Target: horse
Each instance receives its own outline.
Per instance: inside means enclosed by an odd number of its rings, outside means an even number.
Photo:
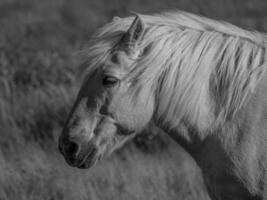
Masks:
[[[259,32],[246,30],[225,22],[215,20],[182,11],[173,11],[150,15],[136,14],[130,17],[122,18],[116,17],[109,23],[100,28],[91,38],[83,52],[82,64],[86,67],[85,74],[82,85],[59,138],[59,149],[70,166],[81,168],[90,168],[105,156],[109,154],[152,124],[160,128],[180,144],[195,160],[201,168],[211,199],[267,199],[267,99],[266,46],[267,36]]]

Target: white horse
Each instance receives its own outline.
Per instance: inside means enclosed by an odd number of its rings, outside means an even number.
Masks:
[[[132,138],[151,123],[161,128],[181,144],[195,159],[203,171],[206,184],[213,199],[267,199],[267,90],[266,35],[255,32],[250,32],[229,24],[178,11],[154,16],[138,15],[134,18],[116,18],[110,23],[101,28],[92,38],[85,52],[85,63],[88,69],[84,81],[72,110],[69,115],[59,141],[59,147],[69,165],[81,168],[89,168],[105,155],[111,152],[128,140]]]

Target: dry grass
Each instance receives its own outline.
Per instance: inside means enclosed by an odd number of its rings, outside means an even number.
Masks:
[[[81,170],[69,168],[57,151],[56,141],[65,118],[77,91],[82,70],[77,67],[77,62],[73,53],[81,48],[92,31],[109,20],[115,15],[124,16],[128,15],[129,11],[146,12],[154,12],[162,9],[173,8],[183,9],[212,17],[224,19],[244,27],[251,27],[262,31],[267,30],[266,13],[267,4],[265,0],[205,0],[201,1],[189,0],[116,0],[112,1],[104,0],[24,0],[1,0],[0,5],[0,124],[1,129],[0,150],[0,200],[60,199],[88,199],[92,200],[109,199],[136,199],[140,200],[157,199],[206,199],[199,174],[194,164],[177,145],[162,136],[147,140],[145,136],[137,138],[135,143],[128,143],[125,147],[106,159],[90,170]]]

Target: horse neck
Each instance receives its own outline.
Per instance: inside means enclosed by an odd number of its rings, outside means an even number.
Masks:
[[[168,71],[161,80],[160,88],[157,89],[156,96],[156,110],[154,114],[154,120],[157,126],[160,127],[174,139],[180,143],[184,148],[190,152],[193,152],[192,143],[195,149],[207,135],[207,129],[209,129],[213,120],[212,109],[212,102],[209,97],[209,75],[212,70],[206,66],[200,66],[194,69],[192,65],[190,70],[188,65],[178,67],[173,65],[176,69]],[[179,73],[179,80],[173,79],[173,73]]]
[[[164,127],[162,124],[158,126],[170,136],[173,140],[179,144],[196,160],[197,160],[197,153],[200,149],[202,145],[202,140],[199,133],[197,133],[197,130],[191,127],[189,127],[183,123],[181,123],[179,127],[180,128],[172,129],[171,130],[167,127]]]
[[[192,127],[192,123],[181,121],[181,125],[179,127],[170,130],[167,126],[161,126],[167,133],[187,150],[199,165],[204,173],[215,180],[224,183],[221,189],[225,191],[229,189],[233,192],[227,185],[232,185],[242,181],[244,188],[239,191],[237,189],[236,191],[238,195],[241,190],[242,194],[247,190],[256,195],[261,192],[258,184],[266,177],[260,176],[258,174],[264,174],[266,169],[261,167],[267,164],[265,152],[266,152],[266,146],[264,142],[267,138],[264,130],[266,129],[266,111],[267,109],[265,97],[267,93],[267,71],[265,71],[263,78],[257,86],[253,93],[253,95],[246,99],[244,105],[236,114],[235,118],[230,121],[219,123],[209,129],[208,134],[202,138],[199,128],[195,127]],[[226,170],[230,171],[232,173],[227,174]]]

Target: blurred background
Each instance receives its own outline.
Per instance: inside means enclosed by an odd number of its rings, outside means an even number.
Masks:
[[[97,28],[111,20],[113,16],[128,17],[132,12],[151,13],[176,8],[218,19],[227,21],[248,29],[256,29],[260,31],[267,31],[267,0],[261,0],[0,0],[0,200],[7,200],[95,200],[133,200],[206,199],[199,171],[194,162],[185,154],[181,148],[156,129],[152,133],[146,132],[139,136],[109,157],[89,170],[82,170],[69,167],[57,150],[57,139],[66,116],[73,102],[80,84],[83,69],[79,68],[79,60],[75,54],[84,46],[90,35]]]

